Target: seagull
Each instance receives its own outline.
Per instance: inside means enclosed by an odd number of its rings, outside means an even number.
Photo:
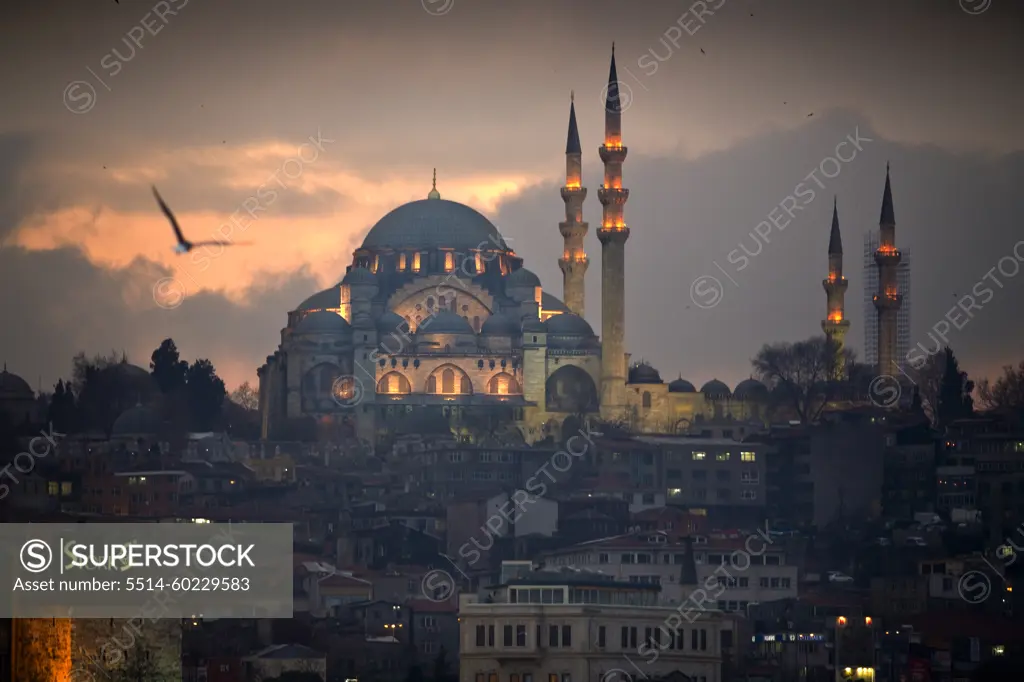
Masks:
[[[249,244],[246,242],[234,242],[228,241],[212,240],[197,242],[190,242],[185,238],[175,217],[154,186],[153,193],[163,213],[169,221],[175,233],[178,242],[174,249],[176,253],[183,254],[188,253],[197,246],[216,245],[224,246],[242,244]]]
[[[807,117],[812,117],[814,114],[814,112],[812,112],[808,114]]]
[[[705,50],[702,48],[701,47],[700,51],[702,54],[706,54]]]

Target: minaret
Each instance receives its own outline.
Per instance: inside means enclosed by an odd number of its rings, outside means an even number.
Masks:
[[[587,189],[582,186],[582,154],[574,106],[574,98],[571,94],[571,99],[566,150],[566,181],[561,193],[565,206],[565,220],[559,224],[559,229],[564,241],[563,253],[558,263],[563,275],[563,296],[564,302],[569,310],[580,317],[584,317],[585,301],[585,274],[588,268],[589,260],[585,252],[584,239],[588,231],[588,224],[582,221],[582,206],[587,194]]]
[[[823,331],[836,345],[836,364],[833,371],[833,379],[842,379],[843,367],[841,361],[845,336],[851,324],[845,318],[845,293],[848,287],[848,281],[843,275],[843,251],[837,209],[837,201],[834,199],[834,205],[828,249],[828,277],[822,282],[827,296],[827,317],[821,322]]]
[[[902,302],[902,298],[898,291],[897,268],[901,259],[901,254],[895,247],[895,222],[889,168],[887,163],[886,176],[880,218],[880,233],[879,246],[874,255],[879,275],[879,289],[872,299],[878,313],[878,340],[877,344],[878,360],[877,374],[882,375],[894,375],[899,368],[896,357],[898,312]]]
[[[602,245],[602,367],[600,411],[602,418],[609,420],[621,419],[625,414],[626,353],[625,348],[625,292],[624,261],[625,245],[630,233],[624,219],[624,207],[630,192],[622,187],[622,165],[628,150],[622,145],[621,118],[622,109],[615,62],[613,42],[606,102],[604,143],[599,149],[600,158],[604,164],[604,181],[597,194],[603,209],[602,223],[597,235]]]

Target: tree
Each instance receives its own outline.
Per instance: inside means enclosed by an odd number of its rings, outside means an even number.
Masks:
[[[437,656],[434,661],[433,670],[433,682],[449,682],[449,670],[448,653],[445,647],[441,646]]]
[[[48,423],[52,424],[55,430],[62,433],[74,433],[76,429],[76,408],[75,397],[72,391],[70,382],[66,383],[62,380],[58,380],[48,406],[46,419]]]
[[[825,335],[793,343],[766,344],[751,361],[757,377],[770,389],[772,398],[782,407],[792,410],[803,425],[815,422],[828,402],[842,394],[844,383],[832,379],[836,374],[837,345]],[[845,348],[839,355],[839,362],[842,366],[842,376],[847,376],[854,361],[853,352]]]
[[[127,381],[125,374],[116,370],[121,360],[115,351],[108,356],[98,355],[90,359],[85,354],[80,352],[73,358],[73,371],[72,390],[77,397],[79,428],[85,431],[100,431],[109,436],[114,422],[120,414],[140,400],[140,395],[133,395],[133,386]]]
[[[917,367],[911,370],[913,380],[919,392],[922,408],[930,420],[933,426],[938,426],[938,405],[941,386],[946,367],[945,353],[941,352],[930,356]]]
[[[169,394],[185,386],[188,368],[188,363],[180,359],[180,354],[173,339],[167,338],[160,345],[151,355],[150,367],[151,373],[162,393]]]
[[[952,350],[947,346],[940,355],[943,357],[944,369],[939,390],[936,410],[937,416],[937,428],[944,429],[953,421],[971,416],[973,412],[973,401],[971,394],[974,388],[974,383],[968,379],[967,373],[960,370],[958,362]]]
[[[257,391],[252,387],[248,381],[245,382],[232,391],[230,395],[230,400],[239,405],[245,409],[254,411],[259,409],[259,396]]]
[[[224,401],[227,394],[224,382],[217,375],[214,367],[208,359],[198,359],[188,368],[186,376],[186,391],[191,419],[190,423],[193,431],[199,432],[212,430],[219,421]]]
[[[1003,375],[991,383],[987,378],[981,381],[979,387],[979,396],[986,409],[1001,413],[1016,419],[1019,424],[1024,424],[1024,360],[1015,368],[1009,365],[1003,367]]]

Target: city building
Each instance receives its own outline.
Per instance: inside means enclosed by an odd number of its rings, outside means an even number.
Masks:
[[[732,645],[733,622],[722,613],[708,609],[692,615],[679,608],[659,606],[659,585],[626,582],[588,570],[535,571],[518,577],[490,591],[486,599],[461,604],[460,682],[588,682],[600,680],[663,678],[678,672],[695,682],[721,682],[724,655]]]

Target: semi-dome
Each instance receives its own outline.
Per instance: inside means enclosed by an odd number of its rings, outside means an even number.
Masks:
[[[481,332],[484,335],[513,336],[518,336],[521,328],[520,322],[513,316],[508,314],[501,313],[489,316],[482,325]]]
[[[680,377],[670,382],[668,386],[669,393],[695,393],[696,389],[692,383]]]
[[[302,302],[296,309],[297,311],[315,310],[336,309],[340,307],[341,296],[339,284],[314,294]]]
[[[526,268],[520,267],[506,277],[506,286],[511,287],[533,287],[542,286],[539,277],[534,273]]]
[[[712,379],[703,385],[700,392],[710,398],[725,398],[730,396],[731,392],[728,386],[724,383],[716,379]]]
[[[562,313],[551,317],[544,323],[548,334],[560,336],[593,336],[594,333],[590,325],[581,317],[572,313]]]
[[[768,391],[767,387],[761,382],[753,378],[749,378],[739,383],[733,393],[734,397],[740,400],[750,400],[763,398],[767,395]]]
[[[138,405],[123,412],[115,421],[112,427],[112,436],[128,436],[149,435],[159,433],[161,422],[159,416],[153,409],[142,405]]]
[[[628,374],[628,383],[635,384],[659,384],[663,383],[659,373],[654,367],[644,361],[631,367]]]
[[[370,230],[363,241],[362,248],[371,250],[384,249],[431,249],[446,248],[466,250],[481,249],[508,249],[497,229],[487,218],[477,211],[463,204],[438,198],[428,198],[399,206],[379,220]]]
[[[363,284],[372,285],[377,285],[377,277],[367,269],[362,267],[351,267],[348,271],[340,284],[355,285]]]
[[[565,312],[570,312],[567,306],[558,298],[546,292],[542,291],[541,308],[546,311]]]
[[[522,331],[525,333],[546,333],[547,329],[544,323],[534,318],[528,318],[522,322]]]
[[[462,334],[475,335],[475,332],[469,322],[462,317],[449,311],[439,311],[428,317],[419,324],[417,330],[417,334],[421,335],[428,334]]]
[[[385,311],[377,320],[377,329],[382,339],[388,335],[395,334],[404,335],[409,333],[409,324],[402,316],[392,311]]]
[[[3,369],[0,373],[0,397],[9,398],[34,398],[34,393],[29,384],[18,375],[8,372],[5,364]]]
[[[351,329],[347,321],[340,315],[333,312],[321,310],[310,313],[299,322],[294,331],[299,334],[349,334]]]

